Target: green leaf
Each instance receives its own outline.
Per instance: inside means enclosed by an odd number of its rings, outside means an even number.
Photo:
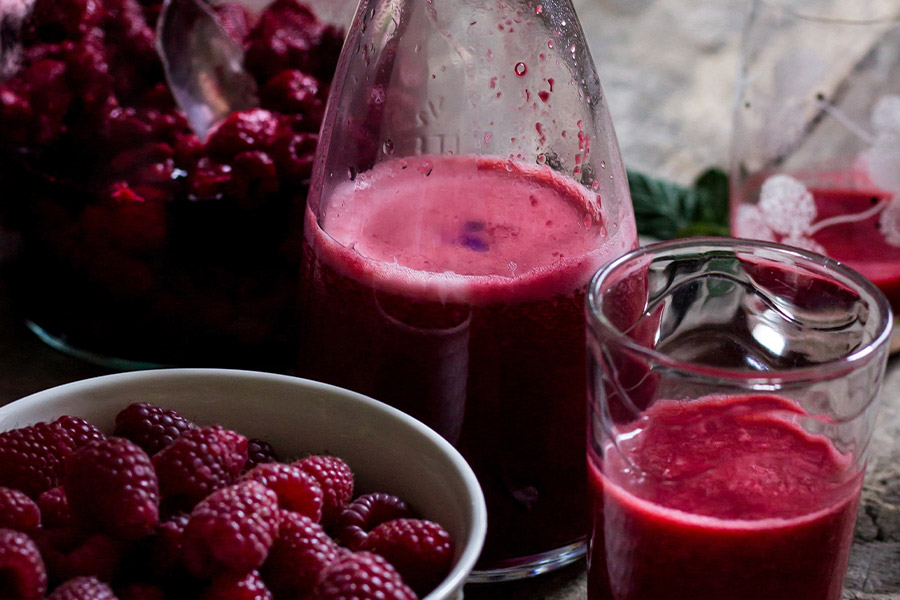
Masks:
[[[729,197],[728,179],[726,173],[720,169],[708,169],[699,176],[691,188],[653,178],[635,171],[628,171],[627,175],[639,234],[660,239],[701,235],[728,235]]]

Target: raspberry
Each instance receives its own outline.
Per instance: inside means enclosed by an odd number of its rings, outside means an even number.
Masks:
[[[93,441],[77,451],[66,462],[63,486],[73,513],[77,518],[111,535],[127,539],[138,539],[150,533],[158,522],[160,501],[158,481],[149,457],[138,445],[123,438],[112,437],[105,440]]]
[[[296,466],[280,463],[268,463],[257,466],[243,475],[240,480],[255,480],[276,493],[280,508],[296,512],[307,516],[318,523],[321,519],[323,500],[323,491],[315,478]]]
[[[266,586],[258,571],[254,570],[244,574],[228,573],[214,579],[199,600],[272,600],[273,596],[271,592]]]
[[[51,531],[44,531],[42,536],[37,536],[37,541],[47,566],[47,571],[57,580],[65,580],[80,576],[92,576],[105,581],[111,581],[118,570],[123,558],[127,543],[103,534],[95,534],[85,538],[75,529],[59,529]]]
[[[324,571],[314,593],[315,600],[418,600],[414,591],[407,586],[394,568],[381,556],[368,552],[357,552],[345,555],[334,562]]]
[[[279,518],[276,494],[256,481],[244,481],[217,491],[198,504],[191,514],[183,536],[183,562],[190,572],[199,576],[208,576],[224,569],[241,573],[257,568],[262,565],[278,532]]]
[[[6,529],[0,529],[0,579],[4,598],[14,598],[18,600],[39,600],[43,597],[47,587],[47,573],[40,554],[36,545],[25,533]]]
[[[185,513],[181,513],[159,524],[154,534],[144,542],[144,554],[145,560],[140,561],[142,566],[148,566],[151,573],[158,578],[162,579],[171,576],[177,569],[180,564],[183,542],[184,531],[191,516]]]
[[[211,157],[227,160],[243,152],[255,150],[264,150],[270,146],[278,131],[278,121],[276,115],[266,110],[256,108],[232,113],[212,131],[207,141],[207,149]]]
[[[48,40],[67,38],[75,39],[92,27],[99,23],[103,15],[102,4],[97,0],[36,0],[33,9],[33,22],[42,38]]]
[[[231,166],[216,162],[205,156],[199,159],[189,175],[187,183],[189,199],[194,200],[215,200],[223,198],[229,186],[231,176]]]
[[[66,415],[57,419],[49,425],[60,430],[60,435],[67,435],[72,439],[74,449],[80,448],[92,441],[105,439],[106,436],[96,427],[82,418]]]
[[[361,495],[352,501],[341,513],[334,527],[335,535],[338,542],[352,550],[360,550],[370,530],[384,522],[410,516],[411,512],[407,504],[401,499],[396,496],[384,493],[372,493]]]
[[[93,577],[85,576],[70,579],[59,586],[48,596],[48,600],[118,600],[108,585]]]
[[[63,460],[74,451],[74,443],[71,437],[60,428],[54,427],[46,423],[39,423],[34,425],[0,433],[0,485],[21,490],[32,499],[36,499],[42,492],[58,485],[63,469]]]
[[[278,457],[273,447],[267,442],[260,439],[252,438],[248,440],[248,459],[243,470],[248,471],[258,465],[279,461]]]
[[[260,151],[249,151],[238,154],[232,161],[231,181],[228,187],[229,195],[242,209],[252,209],[264,204],[267,198],[278,192],[280,183],[276,166],[273,160],[267,153]]]
[[[269,556],[262,569],[263,578],[277,598],[302,598],[313,589],[323,569],[336,560],[341,550],[319,525],[306,516],[282,509],[279,533],[269,552]]]
[[[322,522],[327,525],[337,519],[352,497],[354,484],[352,471],[342,459],[332,456],[319,455],[307,457],[294,463],[299,468],[313,476],[318,482],[323,492]]]
[[[46,528],[54,528],[71,525],[73,521],[73,516],[64,490],[60,485],[42,493],[38,499],[38,506],[40,510],[42,524]]]
[[[449,534],[442,526],[432,521],[418,519],[402,518],[381,523],[371,531],[363,545],[363,549],[376,553],[388,560],[401,575],[404,581],[420,595],[425,595],[444,579],[449,572],[452,564],[452,546]]]
[[[36,503],[21,491],[12,488],[0,487],[0,527],[25,532],[35,529],[40,525],[41,519],[40,509]]]
[[[118,600],[168,600],[164,589],[157,585],[137,582],[129,584],[123,587],[115,589],[115,595]]]
[[[161,493],[169,503],[179,505],[188,510],[211,493],[233,483],[240,473],[247,459],[247,441],[244,436],[219,426],[211,426],[189,430],[184,433],[169,446],[153,456],[152,461],[158,475]]]
[[[320,78],[332,78],[344,34],[336,28],[319,21],[309,7],[294,0],[275,0],[262,13],[246,41],[245,67],[261,82],[267,81],[285,69],[297,69]]]
[[[181,434],[196,427],[193,423],[174,410],[163,408],[144,402],[138,402],[130,405],[118,413],[115,419],[115,427],[113,435],[126,438],[135,443],[152,456],[167,446],[171,445]]]
[[[277,139],[274,145],[273,154],[280,172],[299,182],[310,180],[318,138],[317,133],[300,133],[288,132]]]
[[[323,116],[325,104],[325,95],[324,86],[314,77],[295,69],[289,69],[280,73],[268,81],[261,91],[262,101],[274,109],[287,114],[299,113],[319,124]]]

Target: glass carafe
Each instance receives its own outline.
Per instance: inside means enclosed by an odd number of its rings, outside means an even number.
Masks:
[[[587,515],[584,433],[586,404],[584,291],[593,271],[636,245],[634,217],[612,123],[584,36],[570,1],[362,0],[342,52],[326,110],[306,214],[300,374],[363,392],[423,420],[457,446],[478,474],[489,507],[489,533],[475,580],[508,579],[536,574],[569,563],[583,554]]]

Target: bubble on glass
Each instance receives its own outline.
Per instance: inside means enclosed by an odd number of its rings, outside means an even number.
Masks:
[[[483,141],[485,146],[490,146],[492,142],[493,137],[492,133],[488,132],[483,135]]]
[[[348,178],[351,182],[355,180],[357,176],[357,172],[356,168],[352,167],[349,167],[347,173]]]
[[[383,144],[383,153],[388,156],[392,155],[394,150],[394,142],[390,139],[386,139]]]
[[[429,160],[424,160],[418,165],[417,170],[421,175],[426,176],[430,176],[433,171],[433,163]]]
[[[600,167],[601,169],[605,169],[606,168],[606,164],[604,160],[601,160],[600,163]]]
[[[521,61],[517,63],[514,68],[514,71],[517,76],[524,76],[527,72],[527,65]]]

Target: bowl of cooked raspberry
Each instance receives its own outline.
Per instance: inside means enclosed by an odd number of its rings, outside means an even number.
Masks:
[[[223,27],[244,51],[242,67],[258,86],[259,106],[232,113],[203,139],[194,132],[170,90],[156,45],[156,27],[163,0],[16,0],[0,3],[0,189],[0,223],[22,239],[8,283],[26,323],[41,339],[76,356],[119,369],[153,366],[214,366],[290,373],[296,368],[297,308],[305,206],[312,164],[329,87],[354,6],[353,0],[239,0],[211,3]]]
[[[365,396],[328,385],[283,375],[219,369],[173,369],[125,373],[85,380],[53,388],[0,407],[0,592],[11,598],[165,600],[170,598],[281,600],[449,600],[462,598],[463,586],[480,553],[486,530],[486,507],[478,482],[462,456],[438,434],[405,414]]]

